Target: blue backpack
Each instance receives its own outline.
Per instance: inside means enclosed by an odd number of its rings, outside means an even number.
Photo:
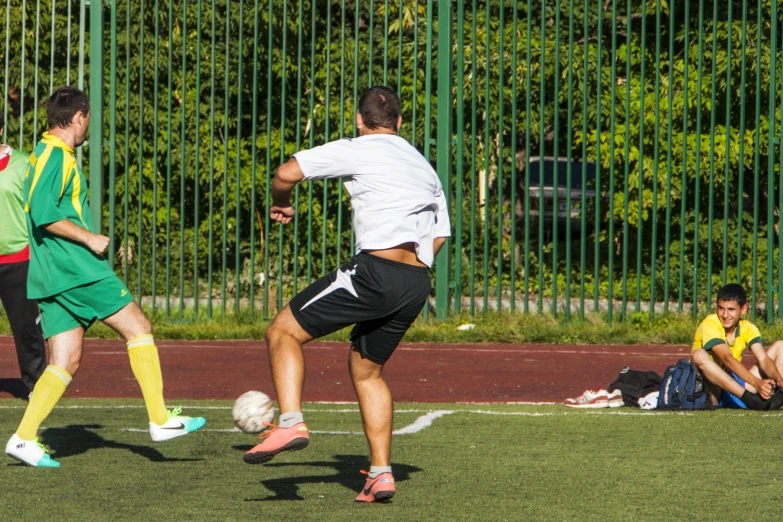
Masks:
[[[663,376],[657,405],[657,409],[682,409],[686,410],[707,409],[713,409],[711,395],[700,374],[694,365],[682,358],[674,365],[668,367]]]

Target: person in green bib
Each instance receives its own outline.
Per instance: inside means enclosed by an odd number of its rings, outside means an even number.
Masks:
[[[29,252],[28,235],[23,198],[23,183],[29,155],[14,149],[7,145],[0,144],[0,224],[0,299],[9,321],[16,349],[22,382],[25,388],[21,396],[27,398],[46,367],[46,350],[38,319],[39,315],[38,306],[35,300],[28,298],[26,284],[29,265]],[[0,139],[4,129],[4,117],[0,112]]]
[[[192,432],[204,426],[206,419],[180,416],[180,408],[168,412],[163,397],[163,385],[157,348],[154,343],[150,322],[125,286],[114,273],[103,255],[110,243],[109,237],[94,232],[88,201],[87,181],[74,156],[74,148],[84,143],[90,120],[89,98],[80,89],[65,86],[52,94],[46,105],[49,128],[30,156],[24,183],[24,200],[30,244],[30,265],[27,282],[28,297],[38,300],[41,311],[43,335],[49,341],[49,364],[35,386],[32,397],[17,431],[7,443],[6,454],[35,467],[59,467],[60,463],[52,459],[37,437],[38,428],[51,412],[80,366],[85,330],[98,318],[126,339],[131,366],[142,392],[148,412],[150,433],[153,441],[166,440]]]

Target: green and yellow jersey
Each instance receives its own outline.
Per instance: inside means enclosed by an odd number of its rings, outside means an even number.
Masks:
[[[756,343],[762,343],[762,337],[757,327],[752,323],[746,320],[740,320],[738,324],[733,344],[729,343],[725,330],[717,314],[709,315],[701,322],[696,331],[692,347],[692,351],[702,348],[707,351],[718,364],[721,362],[713,356],[711,349],[717,345],[725,344],[730,347],[733,357],[738,361],[742,361],[742,354],[745,349]]]
[[[25,208],[30,241],[30,262],[27,286],[28,298],[39,299],[55,295],[69,289],[106,278],[114,274],[104,257],[95,254],[82,244],[48,232],[43,226],[66,219],[81,227],[94,232],[88,204],[88,189],[85,177],[78,165],[70,147],[57,137],[44,133],[43,138],[36,146],[30,157],[24,183]]]

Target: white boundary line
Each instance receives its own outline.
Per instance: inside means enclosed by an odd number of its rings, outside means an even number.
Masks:
[[[543,412],[505,411],[481,410],[411,410],[398,410],[398,413],[423,413],[413,423],[394,431],[392,435],[408,435],[418,433],[430,427],[435,419],[457,413],[463,413],[487,415],[532,417],[544,417],[586,415],[608,415],[632,417],[667,416],[673,415],[682,416],[694,416],[695,412],[685,411],[652,411],[648,410],[634,411],[583,411]],[[109,409],[113,408],[140,409],[144,406],[121,405],[117,406],[75,406],[62,406],[68,409]],[[363,436],[364,432],[350,431],[331,431],[311,430],[312,434],[334,435]],[[743,411],[729,412],[732,417],[748,416],[752,415],[771,418],[783,418],[782,414],[770,413],[755,414]],[[305,412],[343,413],[359,413],[359,409],[304,409]],[[209,428],[200,430],[206,432],[233,433],[244,433],[235,427],[229,429]],[[148,433],[148,429],[132,428],[120,428],[120,431],[139,433]],[[189,409],[229,410],[231,407],[199,407],[193,406]],[[3,409],[20,409],[23,407],[7,406],[0,406]]]
[[[399,409],[394,413],[417,413],[422,414],[411,424],[392,432],[398,435],[415,433],[431,426],[434,420],[447,415],[463,413],[485,415],[508,416],[541,417],[587,415],[610,415],[632,417],[661,416],[673,415],[684,416],[692,416],[700,413],[689,411],[666,411],[644,410],[625,408],[619,412],[613,409],[574,410],[565,408],[561,411],[540,412],[518,411],[504,411],[488,409],[469,409],[445,410],[419,409]],[[60,405],[58,409],[106,410],[116,409],[144,409],[145,405]],[[751,416],[783,419],[783,411],[766,413],[741,410],[726,410],[720,414],[735,417],[744,417]],[[304,408],[302,412],[311,413],[361,413],[358,408],[321,409],[317,408]],[[231,406],[211,406],[183,405],[183,409],[200,410],[231,410]],[[495,405],[549,405],[554,403],[458,403],[490,406]],[[362,432],[334,431],[310,431],[313,433],[362,435]],[[0,405],[0,410],[21,410],[26,409],[27,405]],[[236,428],[230,429],[208,429],[203,431],[230,432],[242,432]],[[135,431],[146,432],[146,429],[137,429],[129,428],[124,431]],[[348,402],[344,403],[315,403],[318,404],[356,404]]]
[[[431,411],[417,418],[413,423],[409,425],[394,431],[392,435],[405,435],[417,433],[431,426],[433,421],[437,418],[455,413],[453,410],[438,410]],[[317,431],[311,430],[310,432],[316,434],[343,435],[364,435],[364,432],[344,431]],[[231,429],[204,429],[200,431],[213,432],[220,432],[243,433],[237,428]],[[149,430],[136,428],[124,428],[120,431],[137,432],[145,433]],[[333,410],[336,412],[349,413],[353,413],[355,410]]]
[[[393,435],[413,434],[423,430],[431,426],[434,420],[443,416],[453,414],[455,410],[435,410],[437,411],[430,412],[422,416],[418,417],[414,423],[403,428],[393,431]]]

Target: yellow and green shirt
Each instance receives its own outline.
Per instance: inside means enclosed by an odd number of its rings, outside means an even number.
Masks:
[[[24,184],[25,209],[30,240],[30,262],[27,285],[28,298],[39,299],[58,294],[66,290],[112,276],[113,272],[104,257],[95,254],[82,244],[51,233],[42,227],[66,219],[81,227],[94,232],[88,204],[88,189],[85,176],[79,168],[71,148],[57,137],[44,133],[43,138],[36,146],[30,157]]]
[[[739,321],[733,344],[730,344],[727,339],[725,330],[717,314],[709,315],[701,322],[696,331],[693,342],[692,351],[702,348],[708,352],[716,362],[720,363],[712,353],[712,348],[719,345],[724,344],[729,346],[734,357],[738,361],[742,361],[742,354],[745,349],[756,343],[762,343],[762,337],[757,327],[751,322],[744,320]]]

